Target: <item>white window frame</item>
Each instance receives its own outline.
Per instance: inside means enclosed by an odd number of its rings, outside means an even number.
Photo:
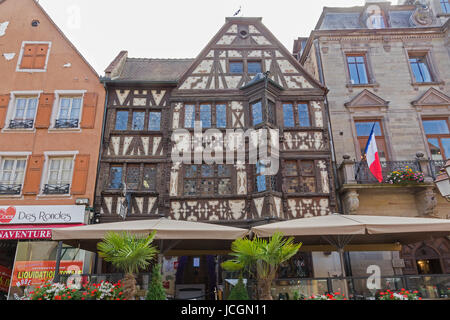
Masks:
[[[84,96],[87,90],[55,90],[55,99],[52,110],[51,120],[51,124],[50,129],[59,131],[63,130],[64,131],[78,131],[81,129],[81,125],[83,110],[84,100]],[[61,102],[63,98],[68,98],[68,97],[72,98],[79,97],[81,98],[80,114],[79,115],[78,127],[74,128],[56,128],[55,125],[60,113]]]
[[[57,151],[55,152],[44,152],[45,162],[44,161],[43,175],[44,179],[41,179],[41,183],[40,188],[39,197],[66,197],[71,195],[71,191],[73,179],[74,168],[76,155],[80,153],[77,151]],[[45,184],[49,184],[48,183],[50,172],[49,168],[50,166],[50,160],[54,158],[72,158],[71,178],[69,190],[69,193],[59,195],[57,194],[44,194],[43,191]]]
[[[2,131],[10,131],[14,132],[21,131],[35,131],[35,125],[37,113],[38,113],[40,96],[44,91],[14,91],[10,93],[10,99],[8,107],[7,115],[5,120],[4,127]],[[14,119],[16,111],[16,107],[17,99],[24,97],[32,97],[30,96],[36,97],[37,101],[37,105],[36,110],[33,121],[33,128],[27,128],[9,129],[10,121]]]
[[[47,70],[48,64],[52,43],[51,41],[23,41],[22,43],[20,52],[18,62],[16,69],[16,72],[26,72],[30,73],[39,72],[46,72]],[[46,60],[45,64],[44,69],[21,69],[20,66],[21,65],[24,52],[25,45],[27,45],[28,44],[48,44],[48,48]]]
[[[0,178],[2,175],[3,161],[6,159],[25,160],[25,164],[24,173],[22,180],[20,184],[22,185],[20,194],[16,195],[0,195],[0,198],[22,197],[23,188],[26,176],[27,169],[28,163],[28,159],[32,152],[0,152]]]

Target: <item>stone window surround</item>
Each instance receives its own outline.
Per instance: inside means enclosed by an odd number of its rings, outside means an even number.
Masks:
[[[16,72],[25,72],[29,73],[40,72],[47,72],[48,62],[52,45],[52,41],[23,41],[21,45],[21,48],[18,60],[18,63],[16,67]],[[25,45],[27,45],[28,44],[48,44],[48,48],[47,55],[44,68],[42,69],[21,69],[20,66],[22,62],[22,58],[24,53]]]
[[[7,113],[5,121],[5,125],[1,132],[27,132],[34,133],[36,129],[35,128],[35,122],[37,114],[39,110],[39,103],[40,95],[44,92],[41,90],[36,91],[12,91],[10,94],[10,99]],[[25,129],[27,128],[19,129],[9,129],[9,122],[14,118],[16,110],[16,99],[22,96],[26,96],[28,97],[32,96],[37,98],[37,104],[36,109],[35,116],[33,120],[33,128]]]
[[[351,126],[352,135],[354,144],[355,150],[356,159],[361,159],[362,156],[359,147],[359,143],[356,128],[355,122],[361,120],[377,120],[381,122],[386,148],[387,157],[390,161],[394,161],[392,146],[390,135],[390,129],[388,125],[388,121],[385,115],[376,114],[372,114],[368,115],[367,112],[362,111],[361,113],[354,113],[350,114]]]
[[[379,84],[376,80],[372,66],[370,54],[370,48],[352,47],[341,43],[341,51],[345,67],[346,83],[346,87],[348,88],[349,92],[353,92],[353,88],[374,88],[374,91],[378,91]],[[366,66],[368,80],[369,84],[352,84],[347,59],[347,55],[364,55]]]
[[[443,90],[445,83],[442,79],[438,70],[436,60],[433,53],[433,45],[422,45],[418,46],[414,43],[404,43],[403,47],[411,79],[411,85],[413,86],[414,90],[418,91],[419,86],[423,86],[438,85],[441,90]],[[425,56],[427,60],[427,66],[429,67],[429,71],[433,80],[432,82],[417,82],[416,80],[409,61],[411,53],[417,54],[421,54]]]
[[[55,90],[55,97],[53,105],[50,123],[49,131],[82,131],[80,126],[82,119],[83,110],[84,102],[84,96],[87,91],[85,90]],[[78,128],[56,128],[55,123],[59,116],[61,99],[68,97],[73,98],[78,97],[82,97],[79,116]]]
[[[420,131],[421,131],[427,155],[428,158],[431,159],[431,152],[429,148],[428,139],[423,124],[422,120],[428,120],[443,119],[447,118],[448,124],[450,124],[450,116],[449,112],[435,112],[431,113],[429,112],[423,113],[419,111],[418,112],[418,116]],[[450,125],[449,128],[450,130]]]

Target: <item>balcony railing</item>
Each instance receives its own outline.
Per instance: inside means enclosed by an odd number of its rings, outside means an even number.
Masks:
[[[0,183],[0,195],[20,195],[22,186],[21,184],[6,184]]]
[[[43,191],[44,194],[55,195],[68,194],[70,189],[70,184],[45,184]]]
[[[34,120],[30,119],[27,119],[23,120],[10,120],[9,128],[12,129],[32,129],[34,124]]]
[[[77,119],[57,119],[55,122],[55,128],[78,128],[79,122],[79,120]]]
[[[383,178],[387,178],[388,174],[394,171],[404,169],[407,165],[411,169],[415,171],[421,171],[420,165],[418,161],[384,161],[386,162],[381,162]],[[355,179],[358,184],[365,184],[378,183],[377,179],[374,177],[369,168],[366,161],[360,162],[355,162]]]

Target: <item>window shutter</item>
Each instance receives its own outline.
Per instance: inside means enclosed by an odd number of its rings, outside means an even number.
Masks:
[[[40,183],[42,174],[44,159],[44,155],[34,155],[29,158],[25,180],[23,188],[23,194],[38,194],[40,190]]]
[[[98,98],[98,94],[94,92],[89,92],[84,95],[83,100],[83,109],[81,123],[81,128],[91,129],[94,128],[95,124],[96,109],[97,105]]]
[[[25,44],[24,49],[20,66],[20,69],[33,69],[34,67],[34,61],[35,59],[37,46],[34,44]]]
[[[39,104],[37,112],[36,119],[35,127],[38,128],[49,128],[50,124],[50,121],[52,110],[54,99],[54,94],[48,93],[44,93],[46,94],[41,94],[39,100]]]
[[[36,48],[34,63],[33,65],[33,69],[44,69],[45,67],[49,45],[47,44],[38,44]]]
[[[5,124],[7,111],[9,103],[10,97],[9,93],[4,95],[0,95],[0,129],[2,129],[3,128]]]
[[[86,190],[87,181],[88,175],[89,163],[90,155],[77,155],[75,161],[74,171],[73,175],[71,191],[71,194],[76,195],[81,195],[85,194]]]

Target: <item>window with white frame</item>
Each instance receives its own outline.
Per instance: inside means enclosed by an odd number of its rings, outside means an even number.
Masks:
[[[70,191],[70,187],[72,182],[73,166],[73,157],[53,157],[49,158],[48,171],[47,182],[44,186],[43,193],[46,194],[68,194]]]
[[[61,96],[59,99],[59,106],[57,115],[55,121],[54,128],[78,128],[80,123],[80,118],[82,103],[82,96]]]
[[[0,162],[0,195],[11,195],[20,194],[22,189],[26,167],[26,158],[21,158],[3,157]]]
[[[31,129],[34,127],[34,123],[38,104],[38,96],[16,96],[15,99],[14,111],[9,122],[9,129]]]

